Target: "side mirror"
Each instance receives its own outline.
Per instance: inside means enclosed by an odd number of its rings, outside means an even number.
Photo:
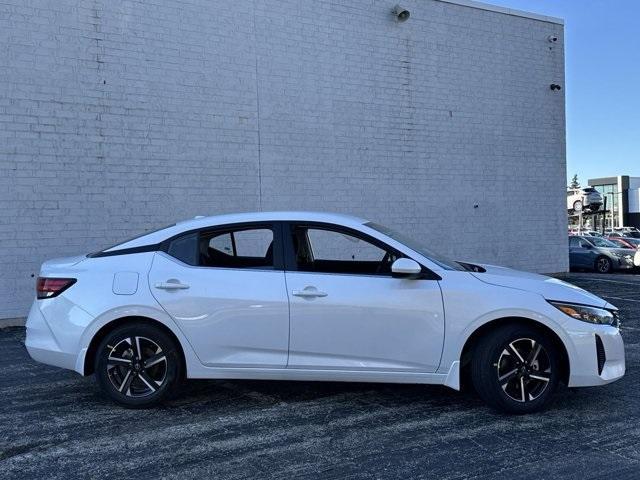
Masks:
[[[391,270],[393,277],[398,278],[403,278],[414,279],[419,277],[422,273],[422,269],[420,265],[415,261],[411,259],[407,258],[398,258],[391,266]]]

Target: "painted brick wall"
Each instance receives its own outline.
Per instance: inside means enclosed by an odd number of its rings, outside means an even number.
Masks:
[[[236,2],[209,0],[5,0],[0,3],[0,278],[0,318],[25,315],[33,295],[33,278],[44,259],[93,251],[139,232],[194,215],[250,210],[307,209],[354,213],[404,229],[446,254],[544,272],[562,271],[568,268],[566,237],[564,92],[550,92],[550,83],[565,84],[562,25],[433,0],[404,1],[412,16],[406,23],[395,23],[388,12],[395,2],[376,0],[260,0]],[[561,37],[556,46],[546,41],[549,33]]]

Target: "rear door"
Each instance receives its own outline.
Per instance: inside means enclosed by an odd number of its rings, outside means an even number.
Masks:
[[[288,367],[295,368],[420,372],[435,372],[439,365],[444,337],[444,313],[441,293],[438,281],[431,279],[410,280],[391,277],[390,265],[401,253],[355,231],[325,224],[291,224],[290,230],[285,228],[285,243],[289,246],[286,258],[286,277],[290,300],[291,333]]]
[[[228,226],[184,234],[170,242],[165,252],[159,252],[155,255],[149,277],[151,291],[160,304],[174,319],[191,344],[202,363],[210,366],[284,368],[287,364],[289,332],[289,308],[284,277],[280,228],[278,224],[263,223]]]

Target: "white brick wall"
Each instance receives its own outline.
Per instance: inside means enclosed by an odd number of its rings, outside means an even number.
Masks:
[[[539,271],[567,270],[565,192],[565,145],[564,92],[550,92],[550,83],[564,84],[562,25],[434,0],[403,1],[412,14],[408,22],[397,25],[388,14],[395,1],[369,0],[261,0],[234,2],[207,0],[2,0],[0,7],[0,291],[0,318],[24,315],[33,296],[33,279],[43,259],[92,251],[141,231],[193,215],[264,209],[307,209],[349,212],[406,229],[448,255]],[[562,39],[553,47],[546,39],[552,32]]]

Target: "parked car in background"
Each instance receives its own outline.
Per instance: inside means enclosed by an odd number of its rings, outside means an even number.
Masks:
[[[158,403],[181,383],[181,378],[344,381],[439,384],[458,389],[468,376],[481,397],[494,408],[514,413],[529,413],[547,407],[560,381],[571,387],[606,385],[625,374],[624,344],[618,328],[617,308],[593,294],[553,278],[501,267],[453,261],[437,254],[408,236],[367,220],[343,215],[303,212],[261,212],[193,219],[91,254],[47,261],[42,266],[26,328],[26,349],[35,360],[95,376],[106,395],[126,407],[145,407]]]
[[[628,237],[611,236],[606,239],[616,244],[622,248],[637,249],[640,244],[640,239]]]
[[[634,260],[635,250],[627,248],[621,248],[616,244],[604,238],[583,236],[571,236],[569,239],[569,247],[570,267],[573,269],[589,269],[601,273],[609,273],[615,270],[629,270],[634,268]]]
[[[621,234],[622,236],[634,238],[640,238],[640,232],[637,228],[633,227],[621,227],[613,229],[616,234],[617,233]]]
[[[585,188],[568,189],[567,194],[567,207],[568,211],[577,213],[585,210],[594,212],[599,210],[603,202],[603,197],[595,188],[591,187],[583,187]]]
[[[600,233],[594,230],[585,229],[581,229],[576,227],[570,227],[569,230],[569,235],[579,235],[592,236],[601,237],[604,236]]]

